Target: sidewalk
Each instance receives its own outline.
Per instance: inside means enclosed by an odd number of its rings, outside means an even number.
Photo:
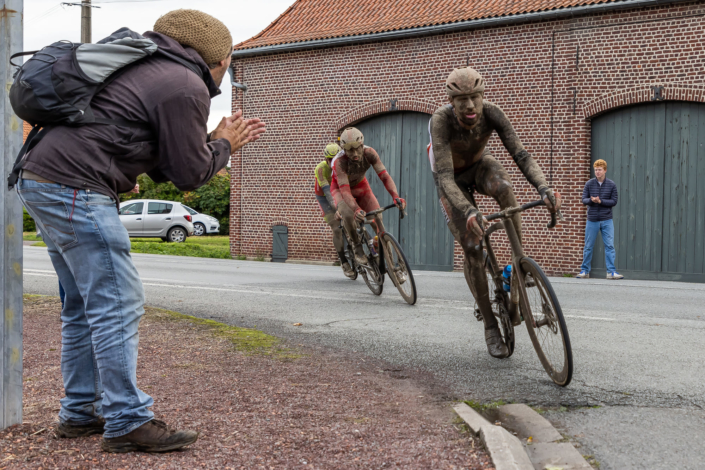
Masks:
[[[149,308],[140,326],[140,356],[138,374],[140,387],[155,398],[154,413],[169,424],[200,431],[200,440],[185,451],[166,454],[107,454],[100,451],[100,436],[71,440],[55,439],[51,430],[63,392],[60,371],[60,305],[56,297],[25,297],[24,332],[25,401],[24,424],[0,432],[0,470],[22,468],[131,469],[322,468],[327,469],[350,468],[476,469],[493,468],[478,442],[456,428],[449,403],[427,398],[427,393],[411,380],[360,357],[344,356],[321,350],[291,349],[277,340],[254,330],[238,329]]]

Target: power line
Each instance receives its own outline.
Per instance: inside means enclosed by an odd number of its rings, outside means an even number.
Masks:
[[[63,9],[63,6],[61,2],[53,7],[34,17],[26,21],[25,24],[27,24],[35,22],[48,16],[54,13],[59,9]]]

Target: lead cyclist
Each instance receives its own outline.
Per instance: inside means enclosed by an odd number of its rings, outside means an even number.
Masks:
[[[549,187],[542,171],[536,162],[525,149],[504,112],[496,105],[484,100],[485,81],[478,72],[471,68],[454,69],[445,82],[449,103],[436,110],[429,123],[430,142],[429,147],[429,158],[442,209],[449,228],[464,251],[464,272],[467,283],[477,303],[484,321],[486,342],[489,354],[497,358],[506,358],[510,352],[502,340],[497,321],[492,311],[482,249],[480,243],[483,234],[482,215],[475,205],[473,194],[475,192],[494,198],[502,209],[518,206],[509,175],[504,168],[490,153],[486,146],[493,132],[497,134],[526,179],[537,191],[551,213],[555,213],[561,206],[561,197]],[[515,214],[513,221],[521,240],[521,214]]]

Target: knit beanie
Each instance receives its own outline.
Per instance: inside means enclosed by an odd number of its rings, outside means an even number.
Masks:
[[[159,18],[154,25],[153,31],[170,37],[185,46],[193,48],[203,59],[206,64],[210,65],[226,59],[231,52],[233,47],[232,37],[227,27],[219,20],[201,11],[189,9],[178,9],[170,12]]]

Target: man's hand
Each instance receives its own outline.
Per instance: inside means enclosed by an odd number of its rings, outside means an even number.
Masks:
[[[467,230],[472,236],[471,240],[473,241],[474,245],[479,245],[482,238],[484,234],[484,230],[480,220],[482,220],[482,214],[478,211],[470,215],[467,220],[466,225]]]
[[[133,193],[139,193],[139,184],[136,184],[134,188],[130,191],[128,192]]]
[[[595,203],[600,204],[601,202],[601,198],[600,200],[599,196],[597,197],[591,197],[591,201]]]
[[[364,222],[366,214],[365,210],[359,209],[355,212],[355,220],[359,223],[360,223]]]
[[[335,215],[335,219],[339,221],[342,220],[342,216],[339,211],[340,210],[336,210]]]
[[[230,142],[232,154],[243,147],[248,143],[258,140],[266,130],[266,124],[258,118],[246,119],[242,119],[242,111],[240,110],[229,117],[224,117],[216,128],[211,134],[211,140],[224,138]]]
[[[402,198],[396,198],[394,202],[394,204],[398,206],[402,211],[405,210],[406,206],[406,201]]]
[[[551,188],[547,188],[540,193],[545,203],[547,208],[550,213],[554,213],[561,209],[561,197],[558,192],[554,192]]]

